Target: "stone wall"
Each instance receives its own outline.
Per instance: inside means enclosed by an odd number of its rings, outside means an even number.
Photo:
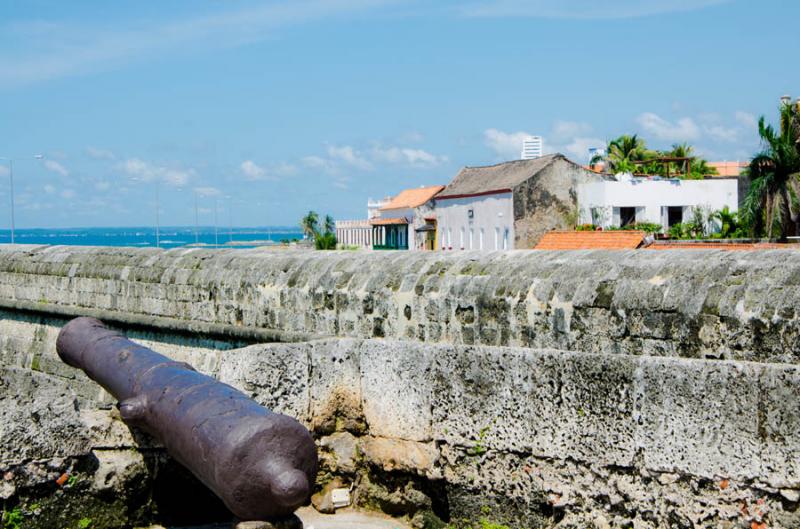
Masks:
[[[54,356],[55,335],[69,316],[101,309],[134,339],[242,389],[264,405],[299,418],[316,434],[323,463],[319,484],[336,477],[353,484],[358,504],[411,518],[420,526],[436,527],[436,520],[484,517],[516,527],[746,527],[763,522],[771,528],[800,527],[800,371],[793,360],[798,349],[792,304],[798,259],[792,252],[516,252],[488,255],[295,253],[18,248],[0,253],[0,317],[0,495],[7,509],[18,505],[32,527],[76,527],[80,516],[92,518],[95,527],[122,527],[138,521],[186,522],[201,514],[207,520],[226,515],[190,477],[181,474],[157,446],[122,423],[109,395]],[[322,334],[343,336],[292,343],[254,343]]]
[[[533,177],[516,186],[513,191],[514,231],[515,238],[514,247],[519,249],[534,248],[541,238],[543,234],[554,229],[568,229],[578,221],[578,184],[602,181],[607,177],[588,170],[563,157],[557,157],[546,167]]]
[[[281,252],[249,251],[96,249],[57,247],[18,247],[0,250],[0,306],[66,313],[87,312],[141,325],[156,324],[174,331],[183,327],[264,341],[296,341],[313,335],[364,338],[381,337],[415,341],[563,349],[574,351],[794,363],[800,358],[800,327],[795,308],[800,300],[800,253],[785,250],[732,252],[722,250],[533,252],[522,251],[488,253],[352,252]]]

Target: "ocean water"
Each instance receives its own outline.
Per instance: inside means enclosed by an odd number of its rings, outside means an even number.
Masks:
[[[196,244],[203,247],[246,248],[278,244],[283,240],[302,239],[302,234],[299,228],[289,227],[223,228],[205,227],[201,226],[197,230],[193,227],[161,227],[159,246],[163,248],[189,247]],[[99,227],[94,228],[42,229],[16,229],[14,241],[18,244],[36,244],[59,245],[136,247],[156,247],[156,231],[154,227],[131,227],[125,228]],[[11,232],[7,230],[0,230],[0,244],[11,243]]]

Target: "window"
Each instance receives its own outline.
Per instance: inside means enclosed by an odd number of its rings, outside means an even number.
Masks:
[[[460,233],[460,249],[464,251],[465,245],[464,247],[465,241],[465,228],[461,226]]]
[[[636,223],[636,207],[619,207],[620,217],[620,222],[619,227],[625,227]]]
[[[484,246],[484,228],[480,228],[479,235],[479,250],[483,250]]]
[[[449,249],[452,249],[452,228],[448,228],[448,243],[447,245]]]
[[[509,239],[510,231],[508,227],[507,226],[504,230],[503,239],[503,249],[508,251],[509,247]]]
[[[499,239],[500,229],[499,227],[495,227],[494,247],[495,251],[499,249]]]
[[[667,208],[667,227],[671,227],[679,223],[683,222],[683,206],[671,206]]]
[[[473,245],[474,235],[474,229],[472,228],[470,228],[469,235],[469,248],[471,251],[474,247]]]
[[[446,249],[446,232],[445,227],[441,227],[439,237],[441,244],[442,251]]]

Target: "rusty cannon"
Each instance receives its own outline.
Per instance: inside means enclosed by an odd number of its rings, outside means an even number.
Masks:
[[[232,387],[197,372],[187,364],[174,361],[134,342],[95,319],[82,317],[73,320],[63,327],[57,339],[57,353],[64,362],[83,371],[120,401],[119,408],[124,421],[145,431],[161,442],[171,456],[188,469],[221,499],[233,514],[242,520],[272,520],[286,517],[308,501],[317,471],[317,452],[310,432],[293,418],[266,409]]]

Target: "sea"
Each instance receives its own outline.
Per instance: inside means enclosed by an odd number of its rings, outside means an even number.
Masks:
[[[109,227],[46,229],[15,229],[15,243],[20,244],[71,245],[76,246],[158,247],[165,248],[191,247],[222,248],[250,248],[274,245],[302,239],[303,235],[298,227],[286,227],[218,228],[205,226],[195,227],[160,227],[157,239],[155,227]],[[11,243],[11,232],[7,229],[0,231],[0,244]]]

